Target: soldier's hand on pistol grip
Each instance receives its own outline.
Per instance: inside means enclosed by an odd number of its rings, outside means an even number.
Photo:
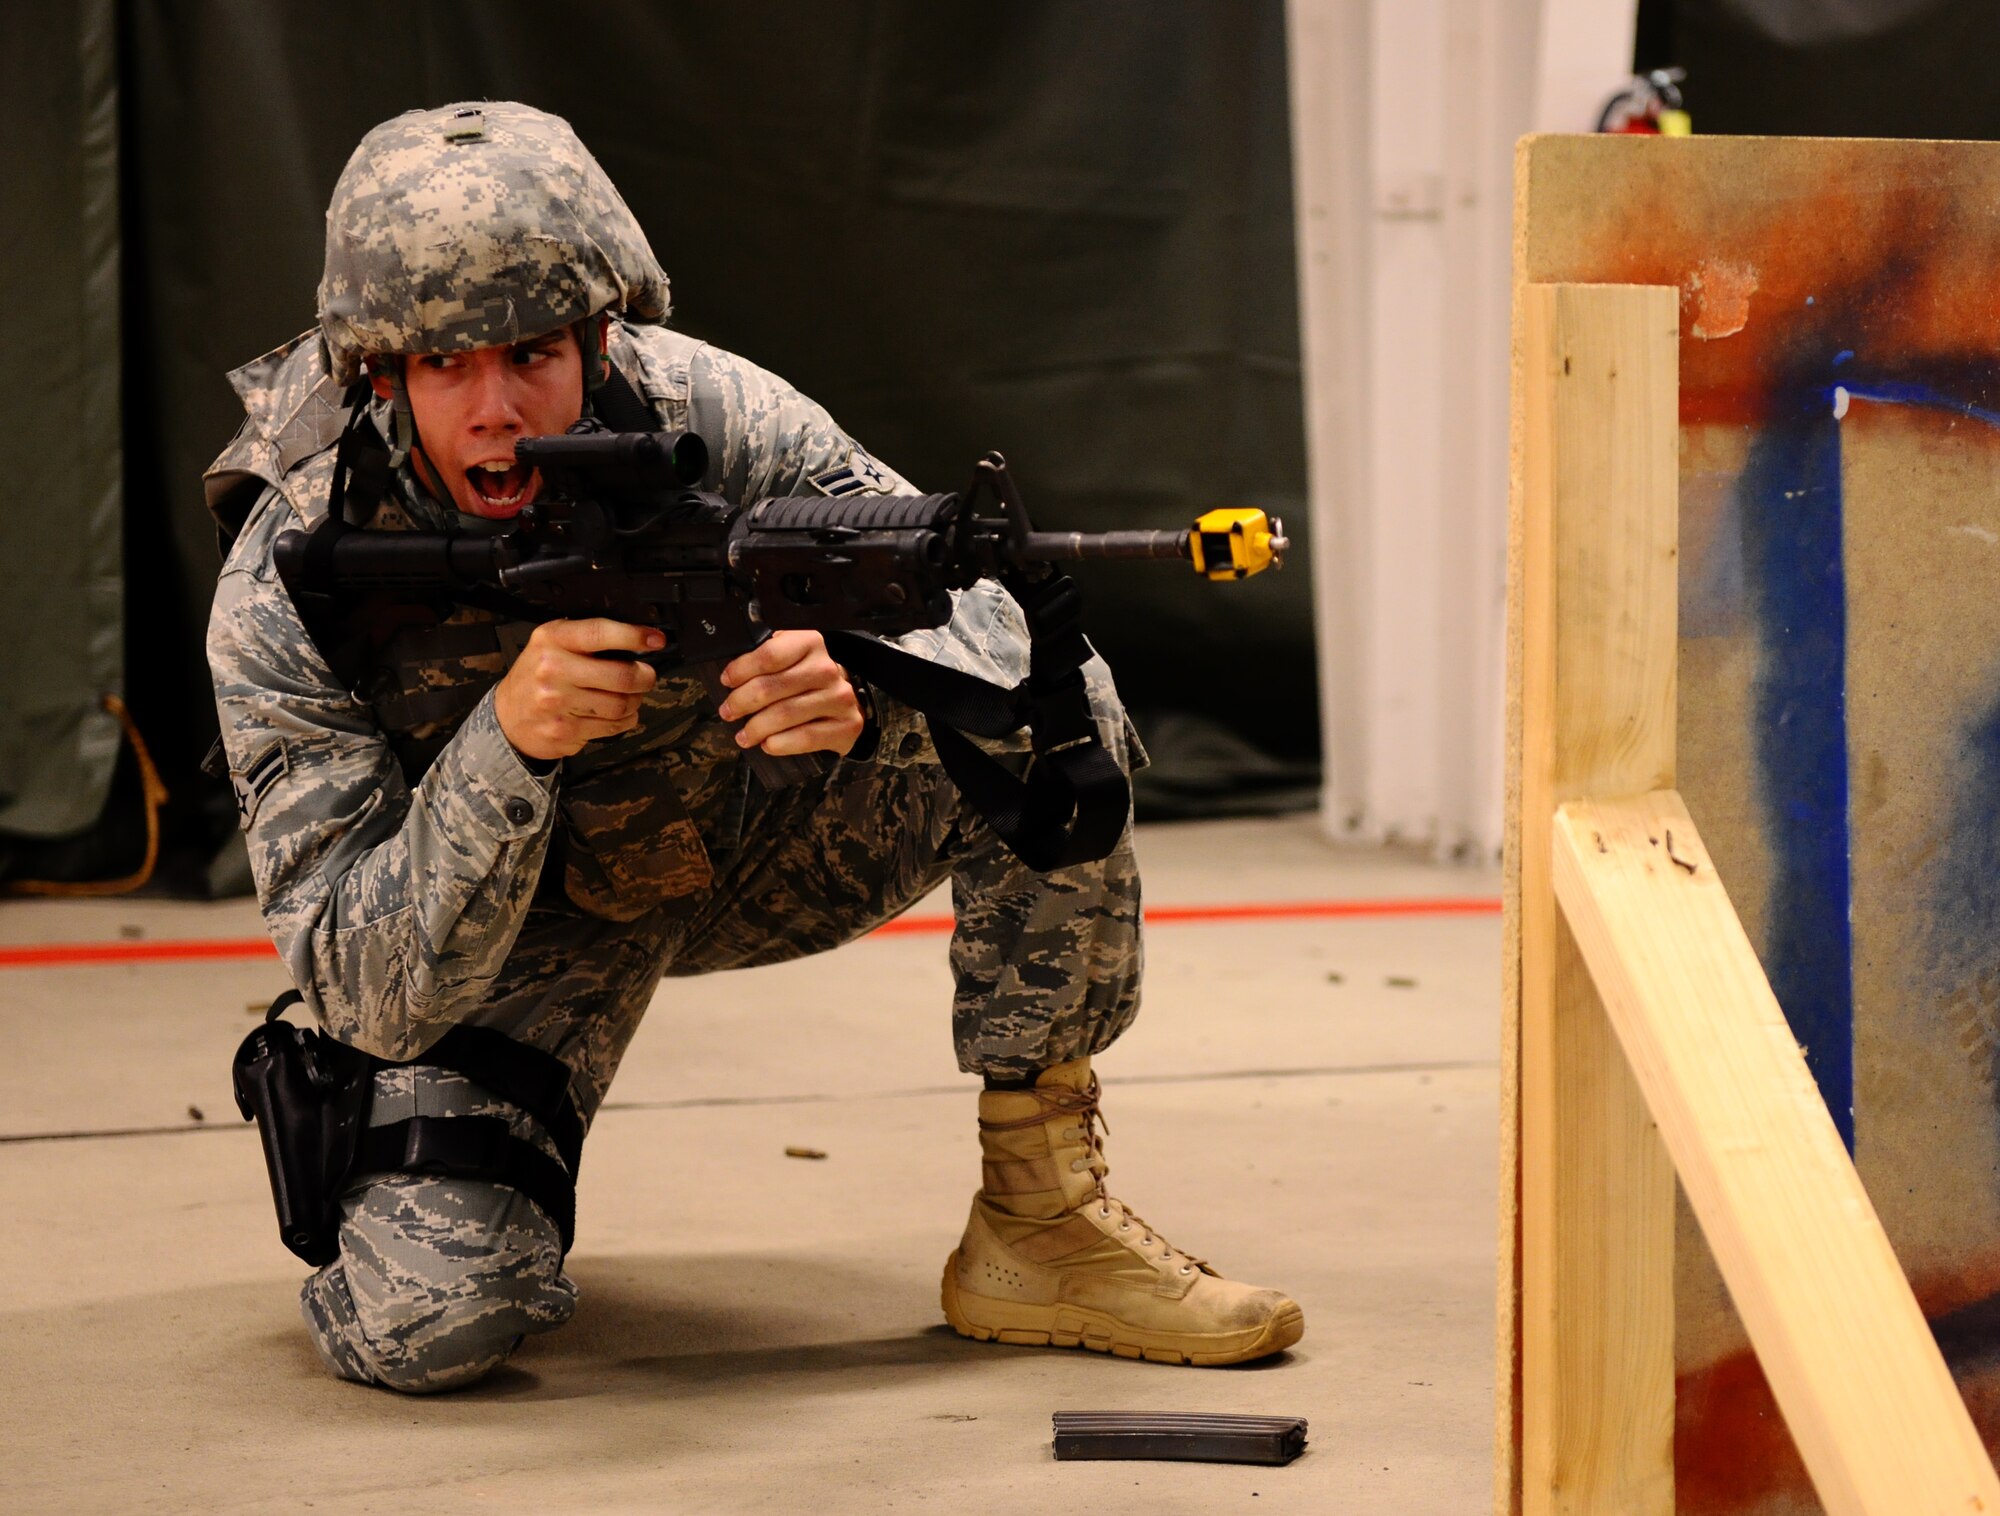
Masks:
[[[720,679],[731,691],[718,711],[725,720],[748,718],[736,737],[741,747],[759,746],[769,754],[784,756],[824,751],[844,755],[856,744],[865,724],[858,696],[844,669],[830,657],[820,632],[808,630],[776,630],[762,645],[726,664]]]
[[[660,650],[666,640],[659,631],[602,618],[550,621],[536,627],[526,646],[495,690],[495,711],[504,734],[517,751],[533,760],[550,761],[572,756],[593,740],[626,732],[637,726],[642,700],[658,679],[653,667],[630,657]],[[608,652],[626,654],[626,659],[596,656]]]

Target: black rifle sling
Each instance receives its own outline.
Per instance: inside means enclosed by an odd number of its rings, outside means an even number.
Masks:
[[[365,527],[388,494],[393,476],[388,445],[372,421],[365,382],[358,382],[344,395],[351,414],[337,442],[335,467],[329,496],[329,518],[344,526]]]
[[[876,641],[840,631],[827,634],[828,646],[836,660],[886,692],[925,714],[939,760],[958,789],[1021,861],[1040,872],[1107,857],[1124,831],[1130,804],[1129,781],[1117,759],[1103,746],[1090,705],[1081,666],[1094,654],[1080,626],[1081,594],[1067,576],[1051,571],[1037,580],[1010,573],[1001,582],[1022,608],[1030,632],[1030,674],[1023,684],[1010,690]],[[1036,755],[1024,780],[972,743],[962,732],[997,738],[1027,725]]]
[[[604,381],[590,394],[590,407],[597,418],[614,431],[659,431],[661,425],[651,406],[642,399],[616,365],[606,364]]]
[[[891,644],[843,630],[824,634],[829,651],[843,667],[923,713],[934,729],[939,723],[955,730],[992,738],[1003,737],[1030,723],[1025,684],[1011,689],[909,653]]]
[[[387,445],[369,418],[365,385],[359,382],[345,394],[350,416],[337,442],[327,515],[306,533],[306,582],[328,583],[334,544],[348,531],[371,520],[389,488],[392,473]],[[380,639],[376,629],[376,607],[371,601],[338,594],[296,590],[287,587],[308,637],[343,687],[355,691],[365,679]]]

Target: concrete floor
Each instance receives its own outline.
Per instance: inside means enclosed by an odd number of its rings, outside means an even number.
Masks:
[[[274,960],[0,969],[0,1509],[10,1512],[279,1511],[849,1512],[891,1509],[1471,1513],[1490,1505],[1499,918],[1478,916],[1160,924],[1150,932],[1146,1008],[1134,1030],[1103,1059],[1113,1191],[1227,1274],[1287,1288],[1306,1309],[1305,1341],[1266,1366],[1204,1371],[962,1341],[941,1323],[936,1285],[978,1175],[972,1087],[950,1063],[942,936],[877,937],[822,960],[666,985],[593,1132],[581,1180],[577,1318],[471,1392],[417,1401],[325,1378],[297,1320],[298,1265],[278,1244],[257,1143],[227,1093],[228,1054],[281,981]],[[1309,817],[1142,828],[1139,844],[1149,905],[1498,895],[1496,875],[1330,849]],[[1287,1469],[1052,1461],[1049,1416],[1055,1409],[1256,1410],[1309,1417],[1311,1450]],[[249,903],[32,902],[0,904],[0,943],[250,937],[260,930]],[[825,1162],[786,1158],[787,1144],[826,1150]]]

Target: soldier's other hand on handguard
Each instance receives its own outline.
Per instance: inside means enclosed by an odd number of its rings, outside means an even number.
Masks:
[[[494,692],[495,712],[504,735],[516,750],[532,760],[551,761],[572,756],[593,740],[630,731],[638,724],[641,703],[658,678],[652,667],[642,662],[597,656],[607,652],[633,655],[658,651],[666,641],[660,631],[603,618],[551,621],[539,625]]]
[[[724,720],[746,719],[735,740],[744,748],[759,746],[767,753],[782,756],[824,751],[844,755],[854,747],[866,724],[857,693],[842,666],[832,659],[819,631],[781,629],[753,650],[726,664],[720,678],[731,692],[719,710]]]

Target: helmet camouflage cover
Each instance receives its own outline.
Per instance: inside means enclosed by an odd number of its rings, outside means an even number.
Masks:
[[[564,120],[516,102],[472,102],[406,113],[371,130],[358,145],[336,184],[327,214],[326,259],[318,296],[319,320],[333,376],[344,386],[360,377],[364,355],[456,352],[526,340],[608,310],[648,324],[664,321],[669,309],[669,284],[640,227],[607,175]]]

